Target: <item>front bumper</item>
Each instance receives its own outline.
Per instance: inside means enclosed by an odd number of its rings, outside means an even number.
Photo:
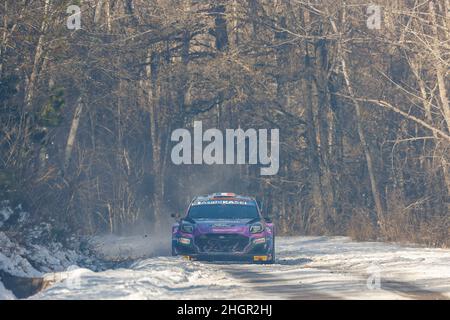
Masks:
[[[215,253],[211,254],[192,254],[184,255],[182,256],[189,260],[210,261],[226,261],[241,262],[239,261],[246,262],[253,262],[257,261],[262,262],[267,262],[272,260],[272,255],[270,254],[259,255],[247,254],[235,255],[237,254],[218,254]]]
[[[269,261],[272,257],[273,239],[263,234],[256,235],[248,237],[240,234],[211,234],[194,236],[185,234],[176,234],[172,241],[172,244],[176,254],[199,260],[220,261],[218,260],[254,261]]]

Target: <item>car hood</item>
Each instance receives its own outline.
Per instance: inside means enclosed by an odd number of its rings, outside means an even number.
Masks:
[[[217,219],[218,220],[212,219],[195,219],[195,228],[197,232],[204,233],[246,233],[249,229],[249,222],[256,219],[235,219],[231,220]]]

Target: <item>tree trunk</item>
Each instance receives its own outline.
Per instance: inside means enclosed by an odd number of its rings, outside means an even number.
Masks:
[[[434,42],[433,49],[435,57],[435,63],[436,75],[442,111],[447,127],[448,132],[450,132],[450,107],[445,78],[448,71],[448,67],[443,63],[444,56],[441,52],[440,47],[441,43],[439,38],[440,34],[438,30],[438,23],[436,18],[436,14],[434,4],[431,0],[429,3],[431,22],[434,34]],[[446,155],[444,153],[441,158],[441,162],[444,179],[446,185],[447,191],[447,196],[450,196],[450,166],[446,159]],[[449,14],[450,13],[446,12],[444,18],[448,25]],[[448,29],[447,31],[447,37],[448,35]],[[446,9],[449,10],[448,6]]]
[[[445,80],[445,76],[448,71],[448,69],[443,62],[444,57],[441,53],[440,46],[441,45],[439,37],[438,24],[436,17],[435,7],[434,6],[433,1],[429,1],[429,6],[431,21],[432,28],[434,33],[433,37],[434,39],[433,49],[433,53],[435,57],[435,68],[438,85],[440,99],[442,111],[445,121],[447,125],[448,132],[450,132],[450,109],[449,98],[448,98]]]
[[[323,192],[328,210],[327,217],[330,221],[327,221],[328,228],[331,229],[336,227],[335,221],[337,220],[335,205],[334,194],[335,186],[332,178],[331,165],[330,141],[331,143],[330,135],[333,119],[330,107],[330,94],[328,84],[328,72],[327,68],[328,64],[328,55],[325,42],[321,41],[316,45],[316,52],[315,85],[318,99],[317,104],[318,115],[317,120],[319,139],[320,164],[321,168]]]
[[[377,216],[377,222],[382,230],[385,228],[385,222],[383,208],[380,194],[378,188],[374,170],[372,157],[369,146],[366,139],[362,125],[361,120],[361,108],[359,102],[355,97],[354,91],[349,77],[347,69],[345,53],[343,51],[341,60],[342,66],[342,71],[347,88],[354,105],[356,113],[356,121],[357,129],[360,141],[365,155],[371,188],[373,199],[375,204],[375,208]]]
[[[69,133],[67,140],[64,157],[64,163],[63,168],[64,172],[66,171],[70,163],[70,161],[76,137],[77,131],[78,131],[79,123],[83,107],[83,103],[80,97],[77,102],[77,105],[73,116]]]
[[[44,34],[47,28],[48,22],[48,15],[50,4],[50,0],[45,0],[44,10],[44,14],[42,20],[40,30],[40,35],[38,39],[38,42],[36,46],[33,64],[32,69],[25,92],[25,106],[27,110],[31,107],[31,103],[34,97],[34,93],[36,81],[39,71],[39,67],[41,63],[43,51],[44,38]]]
[[[98,24],[101,18],[102,13],[103,3],[104,0],[98,0],[97,3],[95,10],[94,19],[94,24]]]
[[[147,59],[146,75],[149,80],[147,81],[148,95],[147,99],[149,116],[152,166],[151,171],[153,179],[153,185],[151,197],[152,201],[154,225],[154,230],[160,230],[163,220],[164,184],[165,179],[164,174],[164,158],[162,152],[162,148],[163,144],[162,139],[162,130],[164,130],[164,119],[161,118],[160,101],[160,86],[158,83],[158,75],[160,64],[160,54],[154,50],[148,50]]]
[[[385,223],[383,206],[374,170],[373,161],[369,146],[366,139],[361,121],[361,108],[358,100],[355,95],[347,69],[347,61],[346,48],[341,39],[338,43],[338,50],[341,54],[341,67],[347,89],[347,90],[354,105],[356,113],[356,122],[358,134],[365,155],[366,161],[370,182],[371,190],[375,206],[377,218],[377,223],[382,230],[385,228],[384,223]],[[341,36],[343,34],[338,29],[335,22],[331,19],[331,24],[333,31]],[[342,25],[345,26],[346,20],[346,9],[344,6],[342,20]]]
[[[426,86],[420,75],[420,65],[419,61],[411,61],[411,67],[417,79],[422,100],[422,103],[425,111],[425,115],[429,123],[433,125],[434,121],[431,110],[432,105],[430,100],[427,95]],[[446,158],[446,154],[442,154],[440,157],[440,163],[447,193],[447,196],[450,196],[450,173],[448,169],[449,165]],[[434,159],[426,159],[428,171],[432,171]],[[437,133],[433,131],[433,136],[439,141],[439,137]],[[446,144],[449,142],[443,141],[441,142]],[[434,182],[431,180],[429,183],[430,184]],[[428,176],[433,179],[433,177]]]
[[[310,175],[312,191],[314,210],[311,215],[311,221],[318,222],[319,227],[324,228],[326,223],[328,212],[322,190],[322,186],[320,162],[320,155],[318,150],[316,129],[315,125],[314,108],[312,98],[312,91],[313,93],[312,83],[311,66],[310,57],[306,51],[305,60],[305,77],[302,81],[303,92],[305,96],[306,108],[305,112],[307,124],[306,126],[307,146],[309,162],[311,169]],[[315,218],[316,214],[318,219]]]

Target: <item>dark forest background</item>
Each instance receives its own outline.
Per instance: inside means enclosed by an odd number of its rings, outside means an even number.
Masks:
[[[275,220],[280,234],[308,234],[349,235],[357,239],[379,239],[391,241],[412,241],[434,246],[448,246],[450,242],[450,101],[450,5],[448,0],[378,0],[371,4],[381,6],[381,29],[368,28],[367,21],[373,16],[365,0],[227,0],[95,0],[75,1],[35,0],[1,0],[0,9],[0,198],[29,211],[31,224],[50,220],[56,234],[74,234],[123,233],[140,226],[156,230],[170,222],[170,213],[182,213],[193,196],[210,192],[231,191],[257,196],[264,205],[264,211]],[[205,126],[220,128],[280,128],[280,170],[277,176],[261,176],[258,166],[174,166],[170,160],[170,133],[177,128],[191,128],[194,120],[202,120]],[[69,4],[81,7],[81,30],[69,30],[66,25]]]

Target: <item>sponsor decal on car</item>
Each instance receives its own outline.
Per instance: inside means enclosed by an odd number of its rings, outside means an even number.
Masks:
[[[212,227],[217,228],[222,228],[233,227],[233,225],[227,224],[222,224],[218,223],[220,224],[213,224]]]
[[[209,200],[205,201],[200,201],[194,202],[192,205],[194,206],[199,205],[203,205],[222,204],[226,204],[245,205],[254,205],[253,203],[245,201],[237,200]]]

